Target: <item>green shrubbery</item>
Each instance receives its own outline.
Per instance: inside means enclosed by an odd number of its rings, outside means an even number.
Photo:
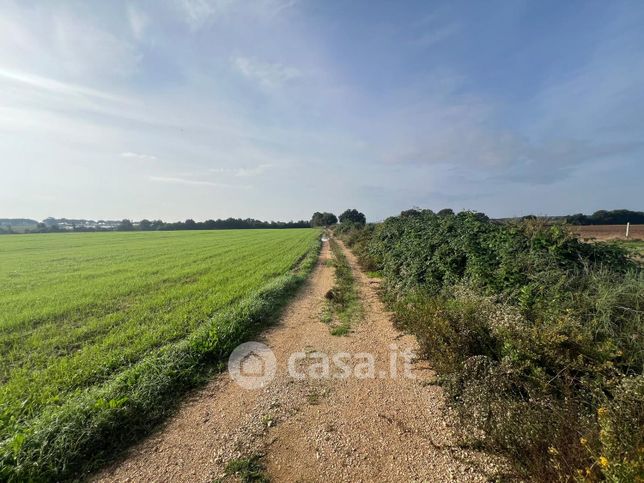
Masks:
[[[543,480],[575,478],[604,478],[614,481],[635,480],[642,473],[644,412],[642,317],[644,305],[644,282],[641,269],[628,259],[624,250],[612,245],[582,243],[560,226],[546,226],[530,221],[513,224],[496,224],[480,214],[467,212],[455,214],[411,210],[364,231],[348,230],[342,235],[371,268],[383,271],[385,296],[394,309],[398,324],[417,335],[424,352],[439,372],[450,404],[460,415],[465,434],[472,442],[509,454],[521,472]]]

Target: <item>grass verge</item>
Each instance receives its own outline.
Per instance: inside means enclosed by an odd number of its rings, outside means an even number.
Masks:
[[[0,481],[57,481],[76,478],[100,467],[118,452],[148,432],[177,407],[181,395],[204,382],[214,369],[221,365],[236,346],[252,337],[275,319],[288,300],[306,278],[315,264],[319,253],[319,243],[315,243],[293,271],[275,279],[245,299],[218,313],[187,338],[175,344],[165,347],[145,358],[104,385],[79,391],[61,405],[50,407],[37,418],[28,422],[10,438],[0,442]]]
[[[335,239],[331,238],[329,241],[334,258],[333,263],[335,267],[335,284],[328,296],[329,301],[321,316],[323,322],[331,325],[330,329],[331,335],[340,336],[346,335],[351,332],[352,324],[362,315],[362,306],[355,285],[355,281],[352,270],[342,249]]]

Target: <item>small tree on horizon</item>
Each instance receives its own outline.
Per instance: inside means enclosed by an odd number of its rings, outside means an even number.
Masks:
[[[129,219],[123,219],[119,224],[117,228],[118,231],[133,231],[134,227],[132,223]]]
[[[337,224],[338,220],[336,216],[332,213],[326,212],[315,212],[313,215],[310,223],[312,227],[328,226]]]
[[[366,225],[366,218],[364,214],[355,209],[347,209],[340,215],[339,219],[341,223],[351,223],[361,225]]]

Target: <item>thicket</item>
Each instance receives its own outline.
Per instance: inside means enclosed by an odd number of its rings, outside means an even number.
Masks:
[[[560,226],[546,226],[533,221],[502,224],[492,222],[483,214],[467,212],[435,214],[427,210],[410,210],[379,224],[339,233],[370,270],[380,270],[384,278],[384,297],[394,310],[398,324],[416,335],[425,354],[440,374],[449,404],[458,413],[466,442],[507,453],[522,475],[544,481],[580,479],[635,482],[644,472],[644,395],[642,323],[644,307],[644,281],[641,268],[627,258],[626,252],[615,245],[582,243]]]

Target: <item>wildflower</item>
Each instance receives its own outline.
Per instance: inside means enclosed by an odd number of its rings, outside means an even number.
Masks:
[[[557,455],[559,454],[558,450],[554,447],[552,447],[552,446],[548,448],[548,453],[552,455]]]
[[[599,459],[599,463],[602,468],[607,468],[609,463],[607,458],[605,456],[601,456]]]
[[[581,437],[580,440],[581,445],[584,446],[588,443],[588,441],[585,437]]]
[[[602,416],[606,415],[607,411],[608,410],[604,407],[599,407],[597,411],[598,416],[602,417]]]

